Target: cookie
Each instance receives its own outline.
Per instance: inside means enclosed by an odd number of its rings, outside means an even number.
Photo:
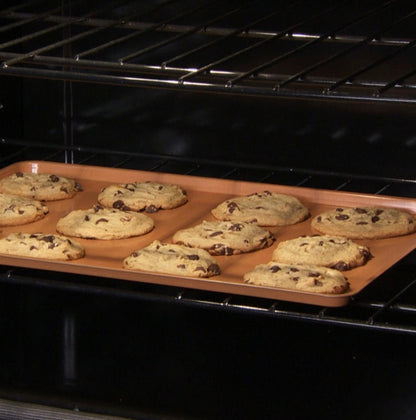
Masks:
[[[327,294],[341,294],[346,292],[349,287],[348,281],[340,271],[330,268],[312,265],[284,264],[271,261],[270,263],[257,265],[253,270],[244,274],[243,278],[245,283],[263,286],[297,290],[297,291]]]
[[[162,243],[156,240],[146,247],[135,251],[129,256],[123,260],[123,266],[128,269],[186,276],[205,278],[220,274],[220,267],[214,258],[206,250],[174,244]]]
[[[177,231],[173,237],[173,242],[183,245],[205,249],[212,255],[231,255],[244,253],[268,247],[274,242],[274,237],[272,233],[252,223],[221,221],[205,221],[198,225]]]
[[[151,213],[157,212],[160,209],[172,209],[187,203],[187,196],[185,191],[177,185],[171,184],[163,184],[147,181],[149,182],[135,182],[123,184],[117,184],[106,187],[101,191],[98,197],[98,202],[106,207],[125,210],[144,211]]]
[[[0,253],[5,254],[27,257],[42,258],[53,260],[72,260],[81,258],[85,255],[85,251],[82,245],[66,237],[54,234],[30,233],[13,233],[5,237],[0,239]]]
[[[226,200],[210,211],[217,219],[222,220],[249,222],[255,223],[261,226],[283,226],[295,224],[306,219],[309,215],[309,210],[295,197],[289,195],[273,193],[266,191],[245,196],[237,197]]]
[[[29,173],[17,172],[0,180],[0,192],[17,195],[44,201],[50,201],[66,199],[73,197],[77,192],[82,190],[81,186],[74,180],[69,178],[52,174],[38,173]]]
[[[0,193],[0,226],[15,226],[30,223],[44,218],[48,211],[48,207],[40,202],[40,201],[29,198],[19,196],[10,194],[6,194]]]
[[[338,235],[347,237],[353,239],[377,239],[405,235],[416,231],[416,218],[411,214],[399,209],[391,208],[369,207],[342,208],[341,207],[323,213],[314,217],[311,222],[311,227],[318,232],[331,235]]]
[[[65,235],[89,239],[101,239],[105,240],[122,239],[145,234],[151,231],[154,226],[154,220],[143,214],[136,212],[105,208],[100,205],[97,205],[92,208],[85,210],[74,210],[58,221],[56,228],[58,232]]]
[[[358,266],[364,265],[372,256],[368,247],[356,243],[351,240],[344,237],[325,235],[321,236],[315,235],[313,236],[304,236],[280,242],[273,252],[272,257],[273,261],[290,264],[307,264],[330,267],[342,271],[348,270]]]

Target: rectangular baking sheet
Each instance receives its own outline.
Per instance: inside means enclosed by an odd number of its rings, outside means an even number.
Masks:
[[[42,220],[21,226],[0,228],[0,237],[5,236],[12,232],[43,233],[56,233],[55,227],[58,219],[76,209],[87,209],[97,203],[97,197],[102,188],[113,183],[140,181],[151,181],[178,184],[187,191],[189,202],[179,208],[147,214],[155,220],[155,230],[143,236],[119,240],[109,240],[75,239],[85,246],[86,256],[78,260],[64,262],[13,256],[0,255],[0,264],[104,277],[122,280],[159,284],[303,303],[335,307],[346,305],[350,299],[390,267],[416,247],[416,234],[377,240],[356,241],[369,247],[373,257],[366,265],[344,272],[350,284],[350,290],[346,294],[328,295],[252,285],[243,283],[243,275],[258,264],[270,261],[273,250],[280,241],[314,233],[310,227],[310,218],[303,222],[287,227],[266,228],[275,233],[276,241],[270,248],[240,255],[216,257],[222,271],[221,275],[205,279],[132,271],[122,268],[122,260],[134,250],[144,247],[156,239],[170,243],[174,233],[180,229],[193,226],[205,220],[215,220],[209,211],[225,199],[264,190],[297,196],[309,209],[312,217],[331,208],[343,206],[380,206],[401,208],[416,214],[416,200],[413,199],[268,184],[134,170],[39,161],[27,161],[13,164],[0,170],[0,179],[16,172],[49,173],[75,178],[83,188],[74,198],[46,203],[50,213]]]

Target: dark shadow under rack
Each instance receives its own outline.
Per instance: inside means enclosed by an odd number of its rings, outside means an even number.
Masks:
[[[39,1],[15,4],[6,1],[0,13],[2,40],[0,44],[0,74],[6,75],[109,84],[127,86],[158,87],[202,91],[299,98],[334,99],[410,103],[416,103],[416,38],[403,27],[413,28],[416,21],[414,2],[401,0],[380,2],[309,2],[305,0],[293,2],[250,1],[221,3],[201,0],[189,4],[184,0],[153,2],[139,2],[117,1],[96,7],[96,2],[74,2],[71,6],[62,1]]]

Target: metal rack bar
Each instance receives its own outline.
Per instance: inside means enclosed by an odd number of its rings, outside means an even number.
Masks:
[[[330,9],[322,11],[315,15],[293,25],[292,25],[285,29],[280,31],[272,37],[264,39],[252,45],[220,59],[182,76],[179,80],[183,81],[197,75],[208,71],[216,65],[221,64],[257,48],[267,43],[289,35],[297,28],[323,15],[336,8],[336,6],[332,6]],[[256,68],[227,81],[226,85],[231,88],[235,83],[256,73],[260,69],[268,67],[268,62],[256,67]]]
[[[170,19],[149,26],[139,31],[128,34],[122,37],[117,38],[110,41],[89,49],[76,54],[75,59],[78,60],[86,56],[91,54],[96,53],[106,48],[108,48],[137,36],[164,26],[170,22]],[[122,24],[127,25],[131,23],[133,18],[134,19],[140,18],[141,14],[148,13],[148,9],[145,12],[131,15],[125,17],[117,21],[112,21],[100,27],[104,29],[102,30],[116,27]],[[176,2],[178,0],[169,0],[164,3],[157,5],[150,11],[154,12],[162,8],[168,4]]]
[[[240,28],[234,30],[223,35],[221,39],[216,39],[194,48],[183,53],[175,56],[169,59],[163,61],[161,65],[162,68],[167,68],[169,64],[201,51],[226,40],[239,35],[244,34],[248,35],[251,27],[264,21],[275,15],[282,10],[276,10],[249,23]],[[300,2],[298,1],[290,4],[289,7],[293,7]]]
[[[304,78],[307,74],[323,65],[335,60],[360,47],[365,44],[377,42],[380,31],[373,34],[354,43],[348,47],[324,59],[319,61],[297,73],[276,84],[274,89],[279,89],[292,82]],[[377,10],[382,9],[392,2],[388,2],[380,7],[374,9],[373,11]],[[407,49],[411,43],[411,42],[408,42],[404,45]],[[400,50],[393,53],[399,54]],[[361,18],[365,19],[366,15]],[[336,38],[336,34],[335,36],[332,38]]]
[[[236,8],[225,13],[199,25],[192,28],[187,31],[178,34],[168,39],[149,46],[138,51],[129,54],[119,59],[120,64],[144,54],[169,44],[180,39],[202,30],[207,26],[225,17],[234,13],[242,8]],[[197,7],[190,10],[179,16],[180,17],[186,16],[191,14],[202,9],[207,6]],[[175,16],[175,20],[179,17]]]
[[[51,25],[32,33],[28,33],[0,44],[0,56],[3,61],[0,74],[25,77],[39,77],[54,80],[78,81],[129,86],[158,87],[239,94],[297,98],[341,99],[365,101],[416,103],[415,84],[410,78],[416,73],[416,69],[411,69],[393,80],[355,80],[357,76],[388,61],[400,63],[400,55],[415,46],[416,40],[396,37],[382,37],[383,33],[399,23],[408,20],[416,14],[414,10],[396,19],[394,23],[370,35],[358,36],[337,33],[375,13],[385,10],[399,0],[390,0],[369,10],[364,6],[347,23],[331,22],[336,28],[324,29],[322,34],[296,33],[305,23],[312,22],[330,11],[341,10],[339,4],[320,10],[280,31],[252,27],[298,5],[302,6],[303,0],[264,12],[260,17],[245,16],[247,23],[237,27],[215,27],[215,23],[240,8],[222,11],[202,24],[175,24],[181,16],[191,17],[193,11],[201,10],[213,4],[201,1],[193,10],[177,11],[160,22],[139,22],[146,12],[158,10],[174,3],[178,4],[181,0],[169,0],[146,10],[132,11],[117,19],[108,19],[114,6],[120,3],[132,5],[128,0],[105,5],[102,9],[91,10],[80,16],[54,16],[55,9],[37,13],[23,13],[24,6],[9,8],[9,19],[22,19],[3,26],[3,32],[17,26],[24,30],[28,23],[38,21]],[[370,60],[354,72],[340,80],[333,76],[316,74],[311,76],[312,70],[317,70],[363,45],[373,46],[386,45],[395,49],[377,60]],[[289,74],[280,74],[275,69],[271,75],[264,71],[283,60],[305,51],[311,46],[330,42],[338,48],[331,56]],[[303,44],[273,58],[273,48],[263,62],[248,71],[237,68],[231,71],[221,69],[221,64],[240,58],[262,46],[277,40],[288,42],[302,40]],[[172,64],[210,47],[220,46],[226,39],[248,38],[259,39],[250,45],[205,64],[198,64],[196,68],[173,67]],[[150,34],[157,31],[178,33],[160,42],[153,42],[137,51],[128,52],[117,61],[110,59],[88,60],[83,57],[99,52],[142,34]],[[189,37],[196,33],[203,35],[216,35],[214,40],[205,40],[186,51],[163,58],[159,65],[148,62],[137,64],[125,62],[146,53],[156,51],[167,45]],[[80,51],[73,57],[61,57],[51,52],[76,42],[90,39],[112,28],[128,31],[125,35]],[[84,31],[60,40],[52,39],[49,44],[29,51],[18,52],[11,50],[27,41],[36,41],[41,37],[55,35],[57,31],[71,26],[88,27]],[[245,2],[241,9],[263,1]],[[345,43],[349,44],[344,49],[340,46]]]
[[[400,84],[405,80],[416,74],[416,69],[414,69],[397,78],[388,83],[374,92],[374,97],[378,97],[386,91]]]
[[[389,1],[374,9],[373,9],[354,19],[328,31],[324,33],[317,38],[309,41],[295,49],[291,50],[286,53],[274,58],[268,62],[260,65],[242,74],[235,78],[228,81],[228,84],[232,86],[238,82],[251,76],[256,75],[260,71],[266,68],[276,64],[281,61],[298,52],[310,47],[315,44],[320,43],[327,39],[335,38],[337,32],[350,26],[357,23],[359,21],[364,19],[378,10],[386,7],[392,3],[392,1]]]
[[[326,89],[328,93],[334,90],[345,83],[353,81],[357,76],[371,69],[395,56],[399,54],[405,50],[412,47],[416,44],[416,38],[415,40],[400,48],[400,49],[377,60],[368,65],[364,66],[353,73],[338,81]],[[397,20],[392,24],[376,34],[372,36],[374,38],[395,26],[401,23],[405,20],[416,15],[416,10]]]

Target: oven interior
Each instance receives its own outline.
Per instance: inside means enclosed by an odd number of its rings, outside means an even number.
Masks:
[[[0,82],[0,167],[24,160],[41,160],[143,170],[416,198],[414,114],[416,109],[416,40],[412,30],[416,21],[416,10],[412,1],[361,2],[301,1],[185,1],[47,1],[1,2]],[[0,395],[6,407],[29,402],[69,410],[71,416],[83,411],[132,418],[266,418],[284,414],[301,419],[308,412],[326,418],[399,414],[400,419],[414,416],[411,381],[414,376],[411,350],[416,332],[416,254],[412,252],[352,299],[346,307],[331,308],[170,287],[4,266],[0,267],[2,334],[8,338],[1,351]]]

